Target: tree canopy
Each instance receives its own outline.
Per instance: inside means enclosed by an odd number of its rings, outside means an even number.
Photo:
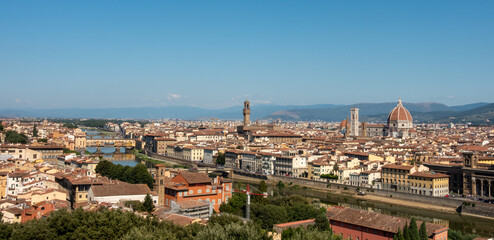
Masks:
[[[38,137],[38,131],[35,123],[33,126],[33,137]]]
[[[219,165],[225,165],[225,154],[220,152],[218,152],[216,160],[216,164]]]
[[[54,212],[48,217],[19,224],[0,223],[0,239],[21,240],[64,239],[68,240],[89,239],[102,239],[111,240],[122,239],[126,240],[135,239],[164,239],[188,240],[195,239],[216,239],[220,240],[235,239],[256,240],[269,239],[266,232],[262,230],[259,226],[253,223],[243,223],[243,221],[235,217],[227,216],[213,216],[206,226],[195,224],[182,227],[166,221],[159,221],[153,217],[143,218],[131,212],[124,212],[120,210],[115,210],[101,209],[95,212],[89,211],[85,211],[80,208],[70,212],[63,210],[59,210]]]
[[[25,134],[20,134],[14,131],[7,131],[5,140],[8,142],[13,143],[17,143],[26,144],[28,140],[27,136],[23,135]]]
[[[106,160],[102,160],[97,164],[95,171],[103,176],[105,176],[111,179],[115,179],[126,182],[134,184],[147,184],[149,188],[153,188],[154,179],[148,171],[145,165],[141,164],[137,164],[137,165],[133,167],[127,166],[123,166],[118,164],[114,164]]]
[[[154,211],[155,207],[152,199],[150,195],[148,194],[146,194],[146,196],[142,205],[144,211],[150,213],[153,211]]]

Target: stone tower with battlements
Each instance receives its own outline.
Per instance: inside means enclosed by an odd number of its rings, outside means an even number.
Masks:
[[[351,108],[351,119],[350,117],[351,123],[351,129],[350,134],[351,132],[351,136],[359,136],[359,109],[354,107],[355,108]]]
[[[244,102],[243,114],[244,118],[244,126],[248,126],[250,123],[250,112],[251,114],[250,106],[250,102],[247,100],[245,101]]]

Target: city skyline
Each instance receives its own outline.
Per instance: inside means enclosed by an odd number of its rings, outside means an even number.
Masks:
[[[0,31],[4,34],[0,41],[0,83],[10,89],[0,95],[0,109],[39,108],[111,108],[179,105],[206,108],[222,108],[241,105],[247,97],[255,105],[265,104],[288,105],[343,104],[394,102],[400,97],[407,102],[438,102],[450,106],[481,102],[494,102],[489,90],[494,87],[493,74],[494,32],[491,28],[494,17],[489,11],[494,3],[485,0],[474,4],[457,2],[411,3],[326,2],[321,1],[308,4],[297,2],[270,3],[262,2],[237,3],[225,2],[162,3],[102,2],[87,2],[83,3],[59,2],[3,3],[0,9]]]

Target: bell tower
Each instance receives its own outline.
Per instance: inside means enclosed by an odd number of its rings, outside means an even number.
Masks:
[[[464,152],[463,154],[464,162],[464,166],[467,167],[471,168],[475,168],[477,167],[478,159],[478,153],[470,152]]]
[[[244,118],[244,126],[248,126],[250,123],[250,112],[251,114],[250,106],[250,102],[247,100],[245,101],[244,102],[243,114]]]
[[[354,107],[355,108],[351,108],[351,136],[359,136],[359,109]]]

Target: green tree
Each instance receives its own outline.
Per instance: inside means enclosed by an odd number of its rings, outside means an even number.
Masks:
[[[410,237],[411,240],[419,240],[419,233],[417,225],[415,218],[412,217],[411,221],[410,222],[409,228],[408,230]]]
[[[71,129],[78,128],[76,127],[78,126],[73,123],[65,123],[64,122],[63,127]]]
[[[297,221],[315,218],[321,213],[321,210],[314,207],[308,204],[300,203],[296,203],[295,205],[287,207],[287,212],[289,217],[288,221]]]
[[[210,239],[219,240],[228,240],[232,239],[241,240],[256,240],[269,239],[266,232],[263,232],[259,227],[251,223],[245,224],[231,223],[233,224],[223,225],[224,226],[217,224],[209,225],[197,234],[196,239],[201,240],[212,240]]]
[[[472,240],[477,237],[478,237],[478,235],[472,234],[467,234],[463,235],[461,232],[453,230],[449,229],[451,230],[448,230],[448,239],[453,240]]]
[[[317,230],[322,231],[330,231],[332,232],[329,222],[328,217],[324,214],[326,213],[322,213],[318,215],[315,220],[315,226]]]
[[[118,164],[116,165],[106,160],[102,160],[97,164],[95,171],[103,176],[109,177],[109,178],[127,182],[135,184],[146,184],[151,189],[153,188],[154,180],[150,173],[148,171],[145,165],[141,164],[137,164],[136,166],[131,168],[122,166]]]
[[[290,228],[283,231],[282,235],[282,239],[285,240],[285,239],[290,240],[338,240],[343,238],[341,236],[337,236],[332,233],[332,231],[318,231],[314,229],[308,228],[299,227],[295,229]]]
[[[219,165],[225,165],[225,154],[220,152],[218,152],[216,160],[216,164]]]
[[[265,181],[263,180],[262,179],[259,185],[259,192],[262,193],[267,192],[267,185]]]
[[[239,224],[243,222],[239,217],[231,214],[226,214],[222,213],[221,215],[215,214],[211,216],[208,222],[208,224],[210,224],[215,225],[213,224],[225,225],[233,223],[235,223]]]
[[[8,142],[13,143],[17,143],[26,144],[27,142],[27,138],[24,134],[20,134],[14,131],[7,131],[5,140]]]
[[[36,140],[41,143],[47,143],[48,140],[45,138],[40,139]]]
[[[145,198],[142,206],[144,211],[150,213],[154,211],[155,207],[155,206],[151,197],[148,193]]]
[[[98,163],[95,169],[96,173],[98,173],[104,176],[106,176],[108,175],[113,164],[110,162],[106,160],[103,160]]]
[[[409,233],[409,230],[408,221],[403,228],[403,238],[406,240],[411,240],[411,237]]]
[[[136,182],[136,183],[143,184],[147,184],[150,189],[152,189],[153,188],[154,180],[150,173],[148,171],[145,165],[141,164],[137,164],[133,169],[133,175],[135,176]]]
[[[421,225],[419,230],[419,234],[420,240],[428,240],[428,236],[425,222],[424,220]]]
[[[0,131],[3,131],[4,129],[3,125],[0,123]]]
[[[285,208],[280,206],[273,205],[267,204],[263,204],[251,203],[251,211],[252,219],[257,223],[264,229],[271,229],[273,226],[275,224],[287,222],[289,221],[288,214]]]
[[[398,230],[397,234],[394,235],[393,240],[403,240],[405,239],[402,233],[401,229],[398,229]]]
[[[38,131],[35,123],[33,126],[33,137],[38,137]]]

